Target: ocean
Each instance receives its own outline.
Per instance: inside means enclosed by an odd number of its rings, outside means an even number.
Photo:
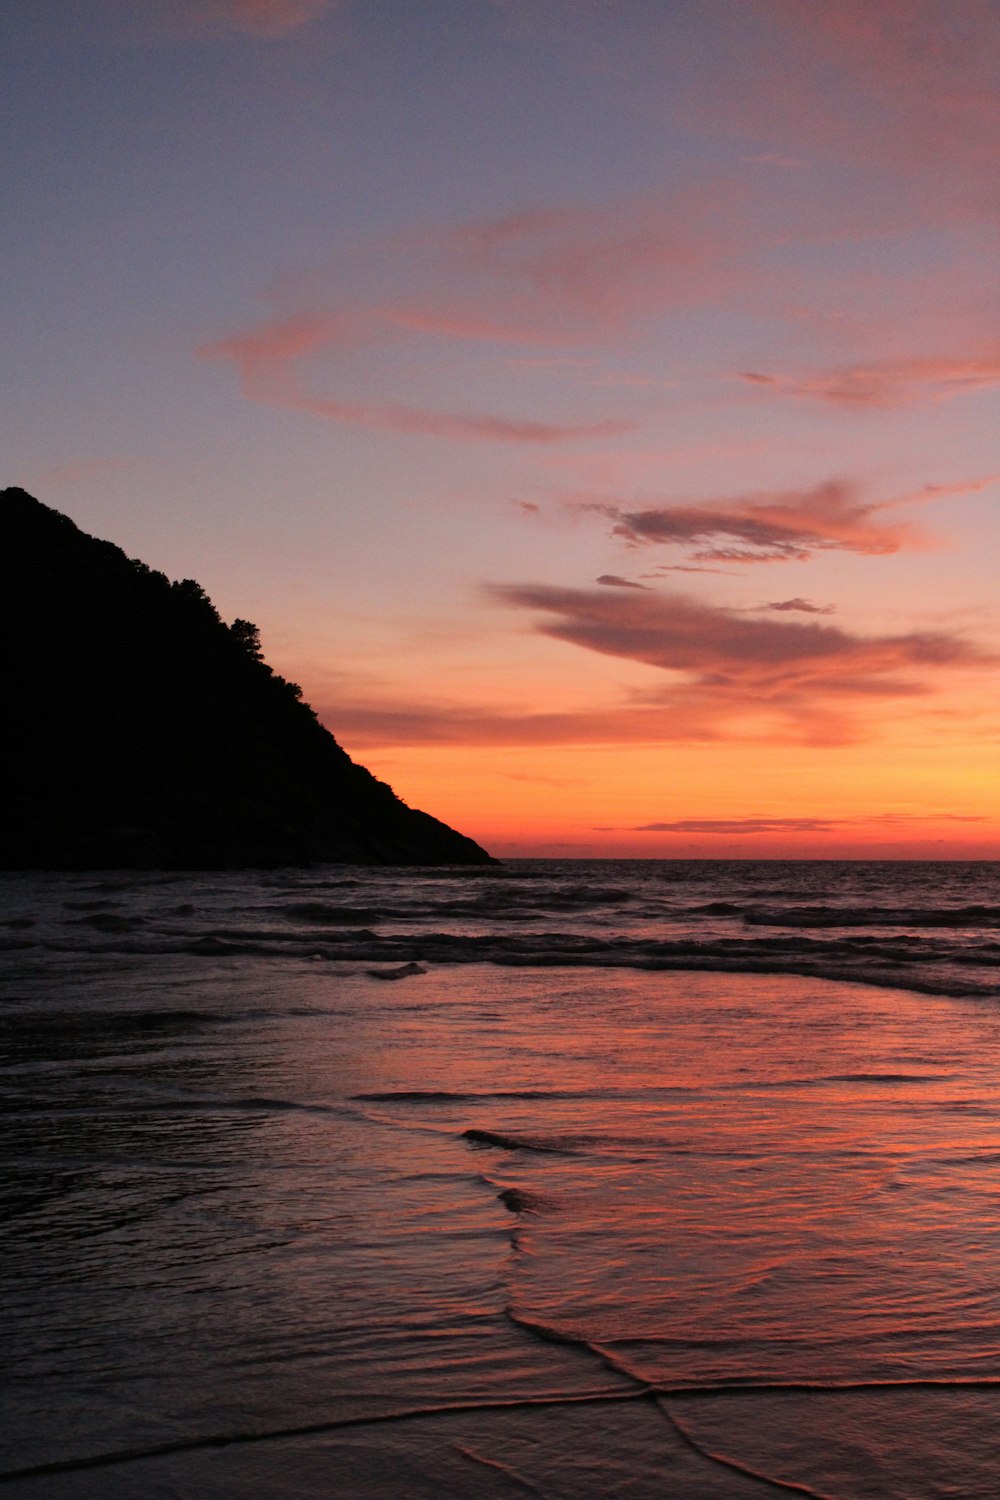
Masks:
[[[522,861],[463,871],[337,867],[214,874],[0,875],[3,1392],[0,1486],[28,1500],[325,1500],[329,1497],[540,1497],[710,1500],[788,1494],[834,1500],[993,1500],[1000,1480],[1000,863],[639,861]]]

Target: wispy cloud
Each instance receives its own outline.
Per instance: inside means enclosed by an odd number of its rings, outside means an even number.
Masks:
[[[1000,36],[1000,16],[992,0],[802,0],[746,0],[742,26],[732,33],[738,42],[721,62],[714,90],[691,91],[686,108],[695,119],[723,127],[766,150],[781,151],[792,141],[798,151],[909,172],[936,173],[939,190],[927,211],[948,212],[942,199],[963,195],[974,183],[985,189],[1000,149],[1000,103],[996,88],[996,59]]]
[[[844,825],[847,820],[812,817],[746,817],[727,819],[718,818],[688,819],[634,825],[627,831],[644,832],[690,834],[743,834],[750,835],[767,833],[831,832]]]
[[[561,423],[469,413],[428,410],[399,402],[357,402],[313,395],[306,388],[300,366],[313,353],[359,348],[371,335],[362,316],[304,312],[291,317],[268,321],[252,329],[201,345],[196,352],[202,360],[228,360],[236,368],[242,392],[249,399],[287,407],[340,423],[435,437],[535,444],[546,444],[583,438],[615,436],[632,429],[633,423],[614,419],[577,423]]]
[[[926,483],[914,491],[886,504],[906,504],[921,500],[928,501],[972,494],[980,493],[1000,483],[1000,473],[991,473],[977,478],[948,483]]]
[[[707,743],[738,740],[741,744],[842,745],[877,738],[887,702],[925,698],[955,675],[976,669],[995,670],[1000,661],[954,631],[916,631],[894,636],[862,636],[826,625],[748,619],[747,613],[639,589],[568,590],[535,585],[492,587],[493,598],[543,617],[532,627],[544,635],[610,657],[646,664],[663,672],[662,683],[589,709],[541,713],[501,707],[487,701],[455,703],[394,695],[392,703],[342,682],[330,704],[313,695],[320,717],[350,750],[406,746],[513,746]]]
[[[669,674],[663,689],[651,689],[649,701],[696,713],[718,731],[749,714],[765,712],[827,740],[854,738],[860,732],[850,717],[863,703],[925,694],[945,673],[972,668],[996,667],[999,659],[952,631],[913,631],[896,635],[863,636],[826,624],[748,618],[744,611],[714,606],[686,596],[640,591],[570,589],[533,584],[491,586],[491,596],[511,606],[533,611],[538,633],[599,654],[645,664]]]
[[[310,279],[309,301],[321,311],[300,311],[205,345],[205,351],[244,361],[292,362],[325,347],[345,350],[340,335],[349,330],[354,347],[403,338],[418,350],[441,340],[473,346],[521,346],[526,369],[573,357],[561,352],[621,330],[633,321],[703,300],[734,274],[731,252],[742,250],[731,199],[737,190],[730,184],[678,193],[656,193],[595,204],[551,204],[487,219],[428,226],[366,244],[349,267],[352,282],[364,281],[372,294],[346,308],[315,277]],[[630,389],[669,385],[663,378],[606,369],[589,354],[577,367],[590,372],[591,383]]]
[[[835,605],[819,605],[800,597],[795,597],[788,600],[772,601],[756,606],[758,610],[783,613],[788,612],[798,612],[816,615],[827,615],[835,612]]]
[[[32,482],[40,490],[69,486],[101,478],[127,467],[128,461],[124,456],[109,456],[99,458],[70,460],[44,469],[34,476]]]
[[[942,821],[969,823],[987,821],[983,816],[945,813],[927,813],[918,815],[902,814],[863,815],[853,818],[801,817],[754,817],[685,819],[634,825],[623,831],[680,834],[744,835],[829,832],[835,832],[848,828],[878,824],[936,823]]]
[[[186,22],[208,30],[230,29],[265,38],[285,37],[299,31],[327,11],[340,8],[340,0],[182,0]]]
[[[1000,357],[991,356],[979,359],[917,358],[857,364],[807,376],[796,376],[758,371],[740,371],[740,379],[778,395],[810,399],[844,408],[886,410],[914,405],[933,403],[1000,387]]]
[[[595,580],[597,584],[610,587],[636,589],[647,589],[647,585],[613,574],[602,574]]]
[[[733,576],[737,570],[733,568],[725,568],[703,564],[677,564],[662,564],[643,576],[650,577],[657,577],[668,576],[673,573],[692,574],[708,574],[726,576]]]
[[[732,232],[727,226],[731,192],[714,185],[680,194],[659,193],[595,205],[551,205],[429,232],[424,242],[472,283],[485,282],[512,301],[512,307],[531,307],[549,328],[619,326],[635,315],[687,304],[717,284]]]
[[[648,686],[588,707],[550,713],[481,702],[438,701],[365,691],[345,677],[329,705],[314,697],[323,720],[350,749],[406,745],[503,746],[664,744],[736,741],[745,744],[832,746],[877,740],[889,703],[919,703],[921,717],[935,714],[934,691],[955,682],[964,687],[971,673],[997,669],[1000,659],[958,628],[916,629],[895,634],[863,635],[808,616],[826,609],[799,598],[762,606],[763,618],[743,609],[721,607],[686,596],[633,587],[625,580],[583,590],[527,583],[486,586],[488,598],[532,615],[530,631],[590,652],[654,668]]]
[[[292,365],[317,350],[328,349],[342,341],[350,325],[343,318],[330,313],[303,311],[291,316],[269,320],[246,331],[202,344],[195,352],[203,360],[228,359],[235,365],[246,395],[258,395],[262,388],[276,385]]]
[[[663,505],[629,511],[615,504],[576,500],[571,502],[577,509],[595,511],[612,520],[612,534],[633,545],[673,546],[688,549],[695,563],[746,563],[804,560],[821,551],[834,550],[873,555],[886,554],[920,543],[920,533],[908,523],[886,523],[880,519],[881,505],[861,499],[855,486],[843,480],[832,480],[808,490],[753,493],[747,496],[690,505]]]
[[[425,410],[400,404],[384,405],[355,404],[329,399],[299,397],[287,403],[300,409],[338,422],[406,433],[454,439],[546,444],[594,437],[605,438],[632,430],[633,424],[609,419],[593,423],[552,423],[529,419],[513,419],[493,416]]]
[[[552,331],[529,325],[519,326],[514,322],[486,318],[469,313],[451,312],[431,307],[386,306],[376,310],[379,317],[390,326],[413,333],[448,339],[485,343],[529,345],[542,341],[548,343],[553,339]]]
[[[997,94],[995,66],[1000,40],[1000,17],[992,0],[827,0],[819,7],[810,0],[755,0],[760,8],[814,47],[811,60],[818,71],[834,62],[865,86],[892,114],[900,137],[891,143],[910,152],[997,159],[1000,142],[1000,98]]]
[[[779,695],[803,691],[856,694],[871,691],[890,694],[925,690],[925,683],[892,675],[915,668],[921,673],[951,666],[995,662],[958,636],[942,632],[915,632],[894,636],[861,637],[831,625],[747,620],[742,611],[711,605],[686,596],[644,592],[640,596],[538,585],[493,585],[488,592],[505,603],[555,617],[536,626],[541,633],[606,655],[619,656],[672,671],[694,672],[708,685],[740,685]]]
[[[503,773],[504,779],[558,788],[583,785],[583,778],[554,776],[510,771]]]
[[[318,716],[350,750],[403,746],[453,745],[475,747],[566,745],[611,745],[637,743],[704,742],[720,738],[719,731],[708,715],[694,705],[679,713],[673,708],[618,703],[587,710],[547,713],[505,711],[487,703],[470,706],[426,701],[397,702],[388,708],[383,702],[343,693],[330,705],[317,704]]]

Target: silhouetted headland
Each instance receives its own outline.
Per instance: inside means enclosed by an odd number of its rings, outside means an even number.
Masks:
[[[330,862],[431,865],[490,863],[481,846],[427,814],[410,808],[368,771],[351,760],[292,685],[262,661],[256,626],[242,619],[226,626],[202,588],[192,580],[173,582],[107,541],[95,539],[18,488],[0,493],[0,555],[3,559],[2,617],[6,670],[6,759],[0,822],[0,868],[218,868]]]

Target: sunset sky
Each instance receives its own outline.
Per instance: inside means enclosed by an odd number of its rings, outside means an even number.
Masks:
[[[5,121],[3,484],[16,484],[171,576],[198,578],[224,616],[255,619],[268,661],[297,683],[345,748],[405,797],[503,855],[1000,857],[1000,271],[1000,7],[988,0],[7,0],[0,9]]]

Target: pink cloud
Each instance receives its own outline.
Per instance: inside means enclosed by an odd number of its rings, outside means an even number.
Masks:
[[[441,359],[434,340],[472,347],[470,357],[489,358],[489,345],[519,345],[529,351],[559,350],[618,333],[628,322],[698,303],[730,283],[745,247],[733,224],[733,185],[672,195],[660,194],[595,205],[557,205],[408,233],[367,247],[366,282],[382,289],[351,309],[336,306],[313,280],[309,308],[203,344],[201,358],[227,359],[236,367],[246,396],[292,406],[332,420],[417,433],[531,443],[553,443],[574,437],[612,436],[635,429],[628,419],[550,421],[534,410],[529,418],[425,409],[386,392],[385,399],[357,401],[348,393],[319,391],[304,384],[304,363],[320,356],[345,366],[352,356],[405,339],[407,363],[411,370],[426,350],[428,361]],[[651,376],[609,372],[590,357],[579,366],[593,377],[584,383],[628,389],[668,384]]]
[[[52,466],[38,473],[33,482],[40,489],[54,488],[81,483],[104,477],[127,466],[128,460],[119,456],[73,460]]]
[[[617,337],[631,325],[675,310],[727,299],[774,275],[756,257],[773,239],[773,229],[752,227],[762,208],[742,200],[738,186],[714,183],[701,189],[637,196],[616,202],[544,206],[494,218],[424,229],[371,246],[366,276],[380,291],[351,309],[323,305],[326,295],[313,285],[313,307],[203,345],[201,356],[231,359],[250,399],[278,401],[332,420],[408,432],[543,444],[634,430],[628,420],[565,422],[534,411],[527,420],[490,413],[426,410],[386,389],[383,400],[353,400],[349,389],[319,390],[305,386],[300,373],[306,361],[320,355],[340,361],[342,382],[351,380],[346,361],[366,350],[406,340],[407,364],[441,358],[441,339],[471,352],[448,354],[451,361],[489,358],[491,345],[555,352]],[[803,378],[768,372],[747,372],[743,378],[778,393],[855,407],[901,404],[917,399],[937,399],[1000,382],[1000,360],[920,360],[854,366]],[[631,390],[673,383],[643,374],[613,373],[591,356],[579,366],[585,384],[619,387],[626,402]]]
[[[388,324],[407,331],[445,338],[490,343],[513,344],[531,344],[541,340],[548,343],[552,332],[535,326],[520,327],[468,314],[452,313],[431,308],[398,306],[389,306],[378,309],[378,313]]]
[[[297,32],[331,8],[339,8],[339,0],[186,0],[185,9],[189,20],[203,27],[215,29],[230,28],[261,37],[281,37]]]
[[[340,336],[344,327],[343,321],[334,314],[303,312],[290,317],[272,320],[246,332],[203,344],[196,351],[198,357],[205,360],[228,359],[235,364],[248,395],[256,390],[261,380],[278,374],[291,364],[318,350],[329,348]]]
[[[960,152],[996,158],[1000,141],[1000,100],[996,88],[996,61],[1000,47],[1000,17],[992,0],[826,0],[819,6],[808,0],[757,0],[763,9],[783,24],[816,43],[818,58],[834,58],[880,97],[891,100],[899,120],[910,128],[916,150],[958,148]]]
[[[892,503],[909,503],[916,500],[933,500],[951,496],[980,493],[1000,482],[1000,472],[973,479],[951,483],[925,484],[917,491]]]
[[[382,298],[381,315],[402,326],[440,336],[561,347],[591,340],[598,333],[617,332],[635,319],[701,303],[745,276],[746,228],[741,185],[731,180],[595,203],[559,203],[520,210],[495,217],[427,227],[399,235],[379,248],[395,281],[421,287],[418,296]]]
[[[287,403],[299,409],[339,422],[407,433],[447,438],[538,444],[546,444],[569,440],[613,436],[632,430],[633,424],[623,421],[607,420],[586,424],[557,424],[528,419],[510,419],[491,416],[432,411],[401,405],[361,405],[326,399],[298,397]]]
[[[733,28],[734,41],[711,95],[692,93],[687,106],[693,116],[731,130],[763,147],[839,157],[866,166],[876,164],[936,175],[940,187],[931,208],[939,213],[971,189],[988,192],[1000,149],[1000,99],[996,87],[996,60],[1000,35],[1000,11],[990,0],[756,0],[747,0],[744,28]]]
[[[734,239],[731,224],[732,196],[738,192],[731,184],[673,194],[661,193],[595,205],[557,205],[464,224],[433,232],[425,243],[474,283],[480,279],[513,300],[513,308],[531,308],[564,336],[569,326],[617,326],[637,315],[697,301],[729,277],[722,267]]]
[[[372,336],[362,314],[353,318],[332,314],[303,313],[292,317],[274,320],[246,332],[203,344],[195,351],[202,360],[228,360],[235,366],[243,393],[251,400],[265,401],[341,423],[436,437],[536,444],[549,444],[572,439],[615,436],[633,429],[633,423],[610,419],[589,423],[551,423],[536,419],[514,419],[491,415],[433,411],[399,403],[360,403],[310,395],[303,386],[298,367],[312,354],[337,348],[350,351]]]
[[[781,395],[807,398],[846,408],[883,410],[925,403],[932,403],[1000,387],[1000,356],[981,359],[954,360],[941,358],[915,358],[855,365],[803,377],[751,371],[739,372],[742,379]]]
[[[716,562],[739,563],[804,560],[819,551],[836,550],[875,555],[891,553],[921,540],[916,529],[904,523],[887,524],[877,519],[882,506],[860,500],[853,485],[834,479],[809,490],[762,493],[694,505],[667,505],[627,511],[614,504],[574,501],[577,509],[597,511],[613,521],[612,534],[634,545],[669,545],[695,549],[691,554],[697,563]]]
[[[647,585],[613,574],[605,574],[598,577],[595,581],[600,585],[619,588],[646,589]]]

